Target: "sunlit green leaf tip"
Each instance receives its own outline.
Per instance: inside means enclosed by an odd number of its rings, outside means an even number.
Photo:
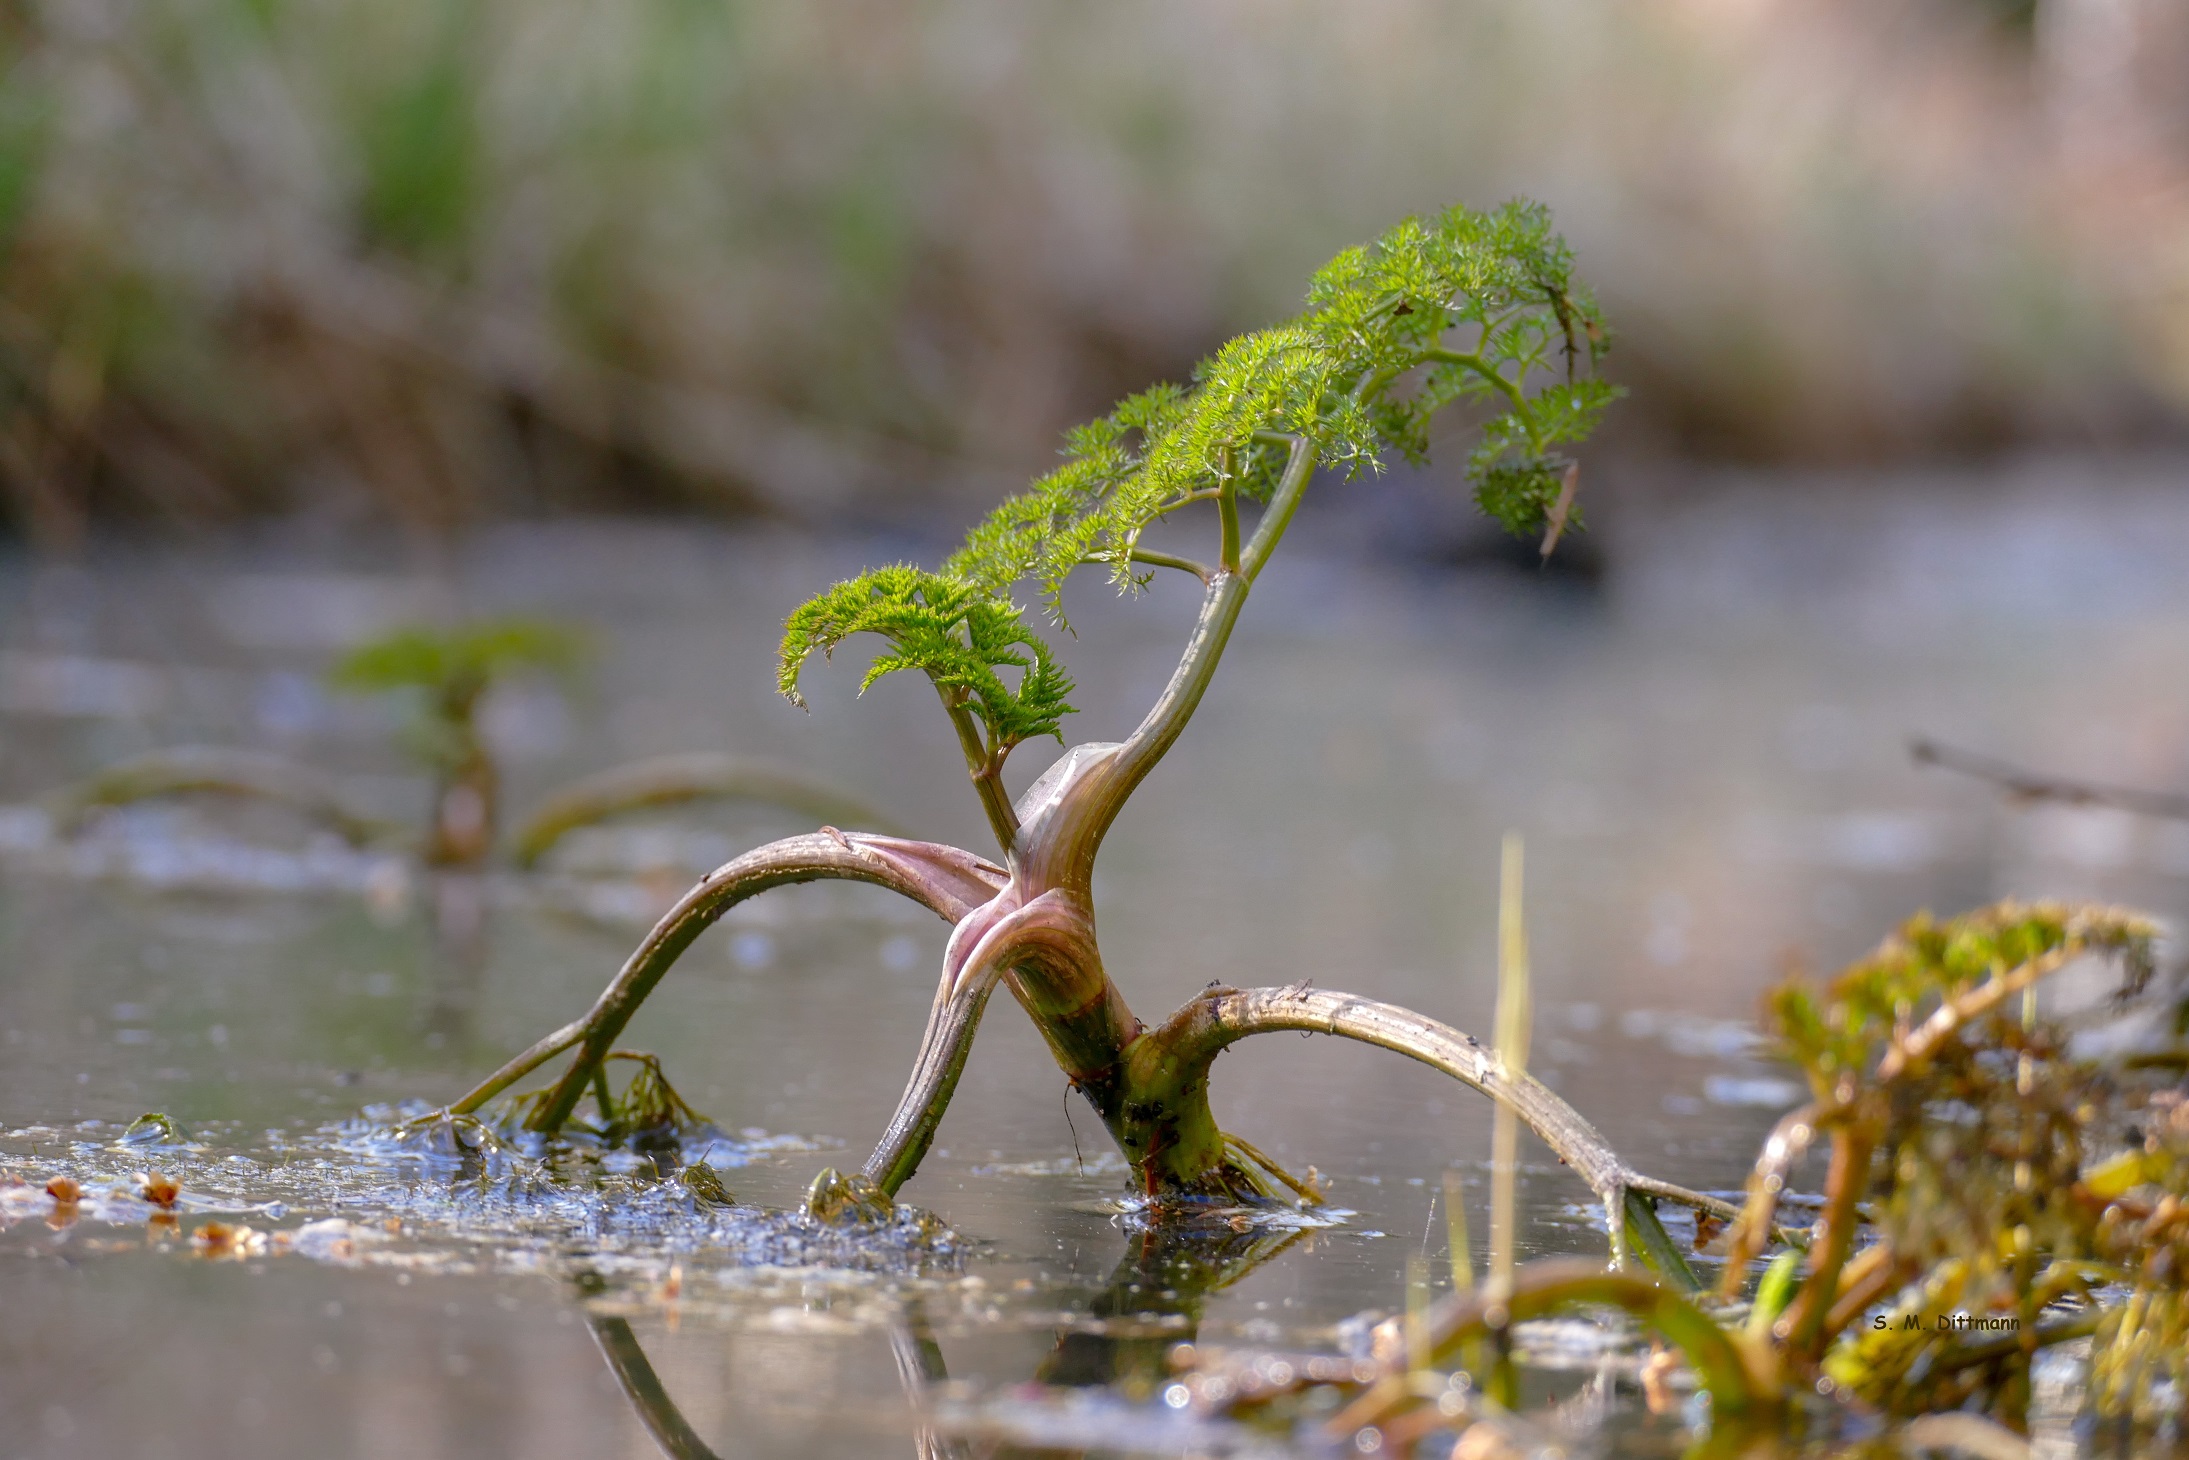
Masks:
[[[987,728],[990,747],[1007,748],[1032,738],[1061,735],[1061,718],[1074,709],[1065,700],[1073,685],[1045,643],[1022,625],[1020,608],[961,578],[929,573],[906,564],[876,569],[839,584],[797,609],[788,620],[780,651],[779,690],[803,707],[799,685],[803,667],[816,650],[829,657],[839,644],[857,633],[876,633],[890,648],[872,662],[860,685],[861,693],[886,673],[915,668],[928,674],[948,703],[972,710]],[[1015,685],[1004,680],[1001,670],[1017,670]]]
[[[1518,534],[1539,534],[1553,516],[1571,461],[1560,449],[1584,440],[1621,391],[1593,374],[1609,338],[1593,298],[1572,276],[1572,256],[1542,207],[1520,201],[1486,213],[1456,207],[1432,219],[1408,219],[1373,243],[1344,251],[1313,278],[1304,312],[1290,321],[1236,338],[1196,370],[1190,386],[1161,386],[1126,399],[1109,415],[1067,434],[1063,464],[991,513],[944,568],[1001,596],[1024,579],[1034,581],[1052,616],[1060,617],[1061,584],[1081,565],[1102,564],[1123,589],[1147,581],[1134,564],[1143,533],[1157,520],[1222,492],[1264,501],[1278,482],[1293,440],[1305,440],[1317,466],[1351,476],[1379,470],[1392,453],[1417,464],[1429,459],[1433,418],[1454,405],[1477,407],[1480,436],[1464,467],[1481,509]]]

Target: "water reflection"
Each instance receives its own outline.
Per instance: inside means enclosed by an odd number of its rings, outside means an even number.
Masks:
[[[719,1460],[715,1454],[692,1428],[668,1392],[625,1318],[610,1316],[594,1316],[591,1321],[592,1332],[602,1354],[648,1433],[671,1460]]]
[[[1106,1285],[1065,1299],[1076,1314],[1035,1368],[1033,1381],[1047,1388],[1105,1390],[1129,1404],[1147,1404],[1167,1377],[1172,1348],[1197,1340],[1205,1301],[1306,1239],[1307,1230],[1218,1222],[1152,1227],[1134,1233]],[[937,1413],[936,1395],[951,1383],[948,1362],[924,1303],[914,1294],[887,1327],[891,1353],[914,1428],[916,1460],[963,1460],[973,1449],[956,1426],[982,1425],[981,1405],[959,1406],[955,1426]],[[602,1356],[646,1431],[670,1460],[719,1460],[673,1399],[626,1317],[597,1313],[588,1320]],[[1006,1440],[982,1445],[980,1453],[997,1459],[1088,1453],[1083,1449],[1023,1445]]]
[[[1208,1298],[1237,1282],[1306,1237],[1304,1229],[1272,1229],[1248,1225],[1243,1231],[1167,1224],[1136,1233],[1107,1283],[1085,1306],[1091,1325],[1064,1330],[1035,1374],[1042,1383],[1071,1387],[1115,1386],[1130,1398],[1145,1399],[1167,1373],[1166,1356],[1175,1345],[1195,1341]]]
[[[478,871],[436,867],[427,875],[431,945],[426,964],[427,977],[418,1023],[421,1040],[431,1050],[467,1053],[474,1047],[477,1011],[489,955],[490,888],[486,876]]]

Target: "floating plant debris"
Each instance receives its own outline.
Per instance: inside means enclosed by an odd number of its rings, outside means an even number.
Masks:
[[[812,1140],[753,1131],[733,1137],[702,1121],[679,1121],[680,1135],[633,1164],[620,1159],[629,1149],[578,1129],[548,1148],[531,1140],[529,1154],[487,1122],[416,1105],[376,1107],[354,1118],[238,1148],[228,1143],[238,1134],[210,1127],[196,1143],[164,1148],[158,1172],[142,1169],[145,1142],[104,1142],[53,1130],[0,1132],[0,1230],[65,1208],[74,1220],[137,1228],[181,1215],[193,1250],[203,1255],[291,1257],[348,1264],[457,1271],[592,1272],[657,1281],[657,1267],[674,1260],[695,1271],[798,1270],[924,1278],[958,1274],[972,1245],[928,1212],[886,1202],[857,1225],[830,1225],[805,1215],[739,1206],[716,1169],[819,1148]],[[631,1133],[634,1139],[660,1135],[656,1124]],[[642,1080],[658,1081],[658,1069],[642,1063]]]

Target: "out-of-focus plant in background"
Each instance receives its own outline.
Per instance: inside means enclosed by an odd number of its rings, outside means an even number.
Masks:
[[[986,497],[1047,460],[1060,427],[1141,379],[1171,375],[1241,322],[1288,311],[1303,268],[1396,212],[1529,193],[1552,204],[1623,332],[1612,374],[1634,388],[1629,430],[1673,452],[1839,459],[2164,430],[2189,393],[2189,19],[2165,0],[1835,0],[1480,0],[1268,0],[914,0],[763,5],[714,0],[30,0],[0,19],[0,503],[33,539],[63,545],[100,516],[211,517],[300,506],[440,528],[494,513],[588,506],[753,506],[806,518]]]

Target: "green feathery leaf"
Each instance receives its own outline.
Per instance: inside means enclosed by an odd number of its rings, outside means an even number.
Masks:
[[[998,745],[1056,732],[1069,683],[1044,646],[1021,627],[1013,590],[1031,580],[1051,620],[1063,625],[1062,585],[1081,565],[1102,564],[1122,592],[1149,581],[1133,557],[1150,525],[1190,505],[1226,494],[1266,501],[1279,481],[1294,441],[1306,441],[1317,467],[1354,476],[1381,470],[1389,452],[1418,464],[1429,457],[1431,421],[1449,405],[1481,409],[1481,438],[1464,468],[1483,509],[1517,534],[1542,532],[1572,464],[1556,448],[1584,439],[1620,391],[1592,374],[1609,338],[1591,296],[1571,277],[1572,256],[1540,205],[1518,201],[1483,214],[1456,207],[1432,219],[1407,219],[1371,245],[1345,250],[1313,278],[1304,312],[1291,321],[1235,339],[1195,370],[1190,386],[1155,386],[1066,435],[1062,464],[990,513],[935,576],[907,567],[884,569],[836,587],[792,615],[783,647],[783,691],[793,698],[804,659],[856,632],[879,632],[893,644],[867,677],[914,666],[973,698]],[[1005,665],[1024,671],[1015,690],[994,674]]]
[[[894,564],[841,583],[797,609],[788,620],[780,654],[779,691],[803,707],[799,684],[804,665],[816,650],[831,658],[836,647],[855,633],[875,633],[891,647],[873,661],[859,687],[862,693],[883,675],[903,669],[921,669],[949,699],[962,698],[987,727],[990,750],[1005,749],[1032,738],[1061,735],[1061,718],[1073,709],[1065,700],[1073,685],[1045,643],[1023,627],[1019,608],[992,596],[976,583]],[[998,669],[1018,669],[1016,686],[1005,682]]]

